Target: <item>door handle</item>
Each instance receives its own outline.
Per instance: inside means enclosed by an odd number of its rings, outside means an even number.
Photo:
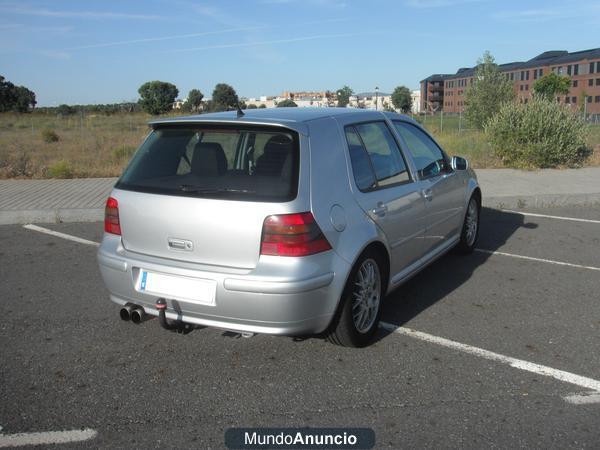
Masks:
[[[376,215],[381,217],[385,216],[386,213],[388,208],[387,207],[383,202],[378,202],[376,208],[372,209],[372,211],[371,212]]]
[[[432,201],[433,199],[433,193],[432,189],[428,188],[429,189],[424,189],[422,192],[423,198],[429,201]]]

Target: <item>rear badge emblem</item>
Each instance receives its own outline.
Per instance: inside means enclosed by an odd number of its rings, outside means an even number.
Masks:
[[[192,241],[188,240],[172,238],[168,238],[168,244],[169,248],[175,250],[188,251],[192,251],[193,249],[193,245]]]

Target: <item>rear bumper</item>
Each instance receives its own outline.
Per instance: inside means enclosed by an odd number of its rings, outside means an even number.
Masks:
[[[135,285],[140,269],[155,271],[167,274],[212,280],[216,282],[215,305],[204,305],[167,298],[167,318],[180,320],[189,323],[243,332],[289,335],[309,334],[323,332],[331,322],[351,267],[333,251],[329,251],[303,258],[261,257],[256,267],[251,270],[218,268],[141,255],[128,252],[123,248],[119,237],[106,234],[98,252],[99,267],[112,301],[120,305],[131,303],[143,307],[147,314],[158,316],[155,304],[159,297],[137,290]]]

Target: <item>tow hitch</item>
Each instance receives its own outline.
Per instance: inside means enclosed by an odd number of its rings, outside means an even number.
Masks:
[[[162,327],[167,330],[174,331],[179,333],[186,334],[192,331],[193,327],[189,324],[184,323],[183,321],[177,320],[170,320],[166,318],[166,314],[167,304],[165,298],[159,298],[156,302],[156,308],[159,313],[159,322]]]

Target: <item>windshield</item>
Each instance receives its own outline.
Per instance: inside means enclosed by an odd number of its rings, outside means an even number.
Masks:
[[[155,129],[138,150],[116,187],[122,189],[162,194],[243,200],[288,201],[296,197],[298,173],[298,135],[292,131],[263,127],[235,128],[228,126],[174,126]]]

